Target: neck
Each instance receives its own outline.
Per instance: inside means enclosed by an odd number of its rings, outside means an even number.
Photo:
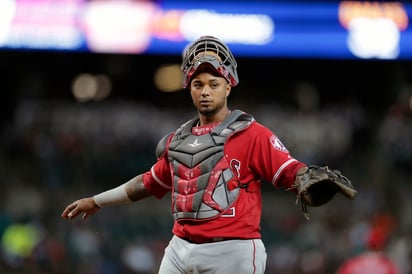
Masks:
[[[231,112],[230,110],[226,108],[227,109],[222,110],[215,114],[210,116],[206,116],[199,113],[199,120],[201,126],[206,125],[214,123],[218,123],[223,121],[229,116]]]

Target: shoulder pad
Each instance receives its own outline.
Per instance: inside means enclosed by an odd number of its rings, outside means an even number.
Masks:
[[[166,151],[167,145],[169,138],[173,133],[174,132],[170,133],[161,138],[161,139],[158,143],[156,149],[156,155],[157,159],[159,159],[164,156],[164,155]]]

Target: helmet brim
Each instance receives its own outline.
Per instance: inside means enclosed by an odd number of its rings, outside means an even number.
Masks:
[[[225,69],[217,58],[212,55],[204,55],[195,59],[197,60],[195,61],[186,75],[185,79],[186,81],[183,85],[188,86],[192,78],[200,73],[204,72],[208,72],[214,74],[215,76],[219,76],[224,78],[229,82],[227,78],[227,73],[225,73]]]

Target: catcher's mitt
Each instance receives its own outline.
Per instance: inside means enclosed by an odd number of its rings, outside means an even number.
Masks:
[[[295,187],[297,191],[297,197],[296,204],[300,199],[302,206],[302,210],[306,218],[309,219],[309,212],[307,206],[311,206],[314,207],[322,205],[330,201],[338,191],[345,197],[349,199],[354,199],[357,193],[357,192],[352,185],[349,179],[342,175],[340,171],[329,169],[327,166],[323,167],[312,165],[307,168],[304,172],[296,175]]]

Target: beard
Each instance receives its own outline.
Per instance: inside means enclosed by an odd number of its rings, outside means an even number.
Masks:
[[[206,107],[198,106],[198,112],[202,115],[206,117],[211,117],[215,115],[219,112],[225,107],[226,103],[226,101],[223,101],[216,105],[211,105]]]
[[[214,115],[218,112],[218,109],[216,108],[199,108],[199,113],[206,117],[210,117]]]

